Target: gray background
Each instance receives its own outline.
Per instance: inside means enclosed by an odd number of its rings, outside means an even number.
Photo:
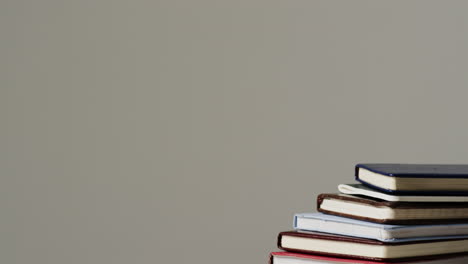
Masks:
[[[0,4],[0,207],[0,263],[58,263],[266,263],[268,253],[275,248],[276,235],[280,231],[291,229],[293,213],[314,210],[316,195],[321,192],[334,192],[338,183],[353,182],[353,165],[358,162],[468,163],[468,1],[462,1],[110,1],[37,1],[3,0]]]

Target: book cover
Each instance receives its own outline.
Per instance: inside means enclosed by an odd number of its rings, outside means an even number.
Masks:
[[[468,203],[423,203],[401,202],[390,202],[372,198],[341,194],[330,193],[328,194],[320,194],[317,198],[317,211],[324,213],[329,214],[378,223],[391,224],[414,224],[418,225],[423,224],[441,224],[464,223],[468,222]]]
[[[300,231],[312,231],[337,234],[341,235],[365,238],[374,239],[386,242],[393,243],[413,241],[436,240],[463,238],[468,238],[468,223],[458,224],[428,225],[396,225],[380,224],[343,217],[318,213],[303,213],[294,215],[294,220],[293,229]]]
[[[374,163],[367,163],[365,164],[357,164],[355,167],[355,176],[356,180],[369,187],[389,194],[414,195],[448,196],[455,195],[468,196],[468,165],[464,164],[396,164]]]
[[[352,237],[333,234],[327,234],[316,232],[309,232],[288,231],[279,233],[277,243],[278,247],[283,250],[296,253],[333,256],[331,257],[354,259],[395,262],[420,260],[456,256],[467,255],[468,239],[453,239],[430,241],[417,241],[411,242],[389,243],[376,240]]]
[[[270,255],[270,264],[336,264],[390,264],[396,262],[379,261],[379,262],[367,260],[362,260],[342,258],[333,257],[317,255],[286,252],[271,252]],[[455,256],[453,257],[449,257],[435,258],[427,260],[416,260],[408,262],[398,262],[401,264],[464,264],[468,263],[468,256]]]

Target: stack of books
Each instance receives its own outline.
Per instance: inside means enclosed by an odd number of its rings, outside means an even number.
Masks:
[[[294,231],[281,232],[278,236],[278,247],[287,252],[273,252],[270,256],[270,264],[312,264],[325,263],[329,264],[348,263],[376,264],[380,263],[461,264],[468,264],[468,165],[393,164],[358,164],[355,168],[355,177],[359,184],[342,184],[338,186],[339,193],[324,193],[317,196],[317,212],[296,214],[293,223]]]

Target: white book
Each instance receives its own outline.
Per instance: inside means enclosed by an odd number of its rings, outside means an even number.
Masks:
[[[294,215],[294,220],[293,229],[301,231],[308,231],[328,233],[356,237],[373,239],[385,242],[399,242],[412,241],[435,240],[461,238],[468,238],[468,223],[458,224],[420,225],[393,225],[381,224],[358,220],[337,216],[320,213],[303,213]]]
[[[410,195],[392,195],[380,192],[367,187],[361,184],[338,184],[338,189],[341,193],[345,194],[354,195],[361,195],[365,196],[393,202],[468,202],[468,196],[432,196]]]

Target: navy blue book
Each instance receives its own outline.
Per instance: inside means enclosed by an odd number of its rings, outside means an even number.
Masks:
[[[356,180],[369,187],[390,194],[413,195],[437,195],[441,196],[456,195],[468,196],[468,164],[396,164],[371,163],[367,164],[356,164],[355,173]]]

